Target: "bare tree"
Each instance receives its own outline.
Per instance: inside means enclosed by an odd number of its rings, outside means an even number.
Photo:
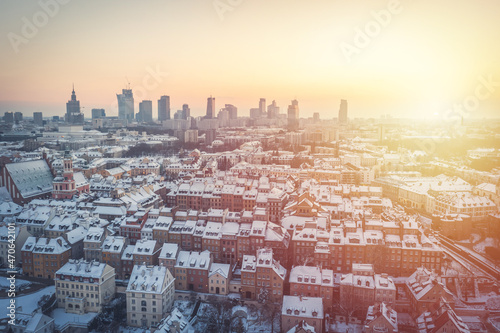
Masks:
[[[212,295],[207,298],[207,303],[211,305],[208,310],[208,315],[207,332],[229,332],[230,328],[231,319],[231,315],[232,309],[235,304],[227,298],[219,298]]]
[[[340,302],[337,303],[337,306],[342,314],[345,316],[346,324],[348,324],[349,318],[353,316],[357,311],[363,310],[362,303],[354,294],[354,287],[350,286],[343,289],[341,285],[341,291]]]
[[[468,273],[469,274],[458,274],[458,282],[460,286],[462,297],[465,297],[465,300],[467,303],[469,296],[474,296],[475,294],[475,290],[474,277],[472,274]]]
[[[273,302],[269,289],[264,286],[260,288],[259,295],[258,293],[257,297],[258,302],[262,304],[261,313],[266,321],[269,321],[271,326],[271,333],[274,333],[274,321],[281,308],[279,304]]]

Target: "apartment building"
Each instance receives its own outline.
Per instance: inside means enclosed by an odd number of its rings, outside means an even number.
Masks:
[[[119,279],[124,279],[122,261],[122,257],[126,247],[129,241],[127,238],[120,236],[109,236],[104,239],[101,249],[102,262],[109,265],[115,269],[116,277]]]
[[[133,257],[133,265],[144,265],[148,266],[153,265],[158,265],[158,258],[161,251],[161,247],[160,243],[155,240],[151,240],[141,239],[136,242],[134,249],[132,253]]]
[[[173,305],[175,293],[174,284],[174,278],[170,272],[166,267],[158,266],[135,265],[131,274],[126,291],[127,313],[127,325],[135,327],[146,327],[150,328],[156,326],[168,313],[171,309]]]
[[[228,264],[212,263],[209,273],[208,277],[209,281],[209,293],[214,294],[227,295],[229,292],[229,282],[232,276],[231,266]]]
[[[59,270],[71,257],[72,250],[69,244],[62,237],[54,238],[55,239],[30,237],[26,241],[21,251],[22,267],[25,274],[29,276],[49,279],[53,279],[57,270]]]
[[[394,305],[396,298],[396,288],[393,280],[386,274],[374,274],[373,266],[369,264],[355,264],[352,269],[353,273],[343,274],[340,283],[340,303],[345,305],[347,307],[354,307],[364,310],[366,309],[375,302],[384,302],[389,305]]]
[[[67,263],[56,272],[55,281],[57,304],[58,308],[64,308],[66,313],[81,314],[89,312],[100,312],[104,306],[114,298],[115,294],[115,269],[107,264],[95,261],[87,262],[89,261],[71,259]]]
[[[205,293],[209,293],[209,274],[213,259],[212,255],[210,251],[197,252],[193,251],[179,251],[174,269],[176,281],[175,288],[178,290],[187,290]]]
[[[268,299],[274,302],[282,302],[284,283],[287,272],[285,268],[277,261],[273,257],[273,251],[269,247],[257,250],[256,256],[244,255],[241,270],[242,277],[241,293],[244,298],[262,301]]]
[[[407,294],[409,295],[411,308],[414,315],[419,315],[427,311],[432,311],[435,307],[443,299],[454,309],[454,296],[443,284],[436,273],[432,272],[425,268],[419,267],[406,281]]]
[[[106,237],[106,232],[104,228],[98,227],[90,227],[87,232],[83,241],[83,246],[84,256],[85,260],[89,261],[93,261],[93,260],[101,262],[102,260],[102,245]]]
[[[314,328],[314,332],[321,333],[324,331],[324,313],[322,299],[319,297],[313,297],[291,296],[287,295],[283,297],[283,301],[281,315],[281,328],[283,332],[289,332],[294,327],[303,321]]]
[[[338,285],[335,285],[335,280],[337,276],[331,270],[308,266],[295,266],[290,271],[289,281],[290,287],[290,295],[308,297],[322,297],[324,308],[328,313],[332,308],[333,304],[334,292],[336,286],[338,291]]]

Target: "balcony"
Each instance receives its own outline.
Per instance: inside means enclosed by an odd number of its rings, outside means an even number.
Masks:
[[[86,298],[84,297],[66,297],[65,300],[65,311],[68,313],[80,314],[84,314],[86,311],[85,305],[86,303]]]

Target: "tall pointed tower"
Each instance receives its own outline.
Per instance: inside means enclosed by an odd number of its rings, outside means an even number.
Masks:
[[[52,197],[55,199],[72,199],[74,195],[78,193],[75,182],[73,174],[73,170],[72,159],[69,151],[66,151],[63,160],[63,172],[59,171],[53,182],[53,188]]]

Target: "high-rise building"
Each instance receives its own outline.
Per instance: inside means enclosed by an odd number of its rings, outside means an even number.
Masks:
[[[183,104],[182,109],[182,119],[188,119],[190,116],[190,109],[188,105],[189,104]]]
[[[268,118],[273,119],[278,118],[279,113],[279,109],[281,109],[277,105],[275,100],[273,100],[271,104],[268,106],[267,110]]]
[[[251,108],[249,114],[250,112],[250,118],[255,119],[260,118],[260,109],[258,108]]]
[[[139,122],[152,122],[152,101],[148,100],[143,100],[143,101],[139,103],[139,111],[136,116],[136,120]]]
[[[215,98],[211,96],[208,98],[207,99],[207,105],[206,118],[211,119],[215,117]]]
[[[297,100],[293,100],[291,105],[288,106],[288,126],[289,130],[297,130],[299,127],[299,109],[298,102]]]
[[[170,97],[165,95],[158,100],[158,121],[162,122],[160,121],[168,120],[171,118],[170,113]]]
[[[342,99],[341,102],[339,110],[338,118],[338,122],[341,124],[347,124],[348,120],[347,114],[348,112],[348,107],[347,100]]]
[[[237,107],[234,106],[230,104],[225,104],[225,109],[228,111],[229,115],[229,119],[237,119]]]
[[[220,110],[217,116],[219,123],[221,127],[225,127],[229,126],[229,111],[225,108],[224,108]]]
[[[174,119],[182,119],[187,120],[190,116],[190,109],[188,105],[189,104],[183,104],[182,109],[183,110],[178,110],[174,115]]]
[[[73,87],[71,98],[67,103],[66,105],[67,111],[66,109],[65,121],[70,124],[83,124],[84,120],[84,116],[81,112],[80,106],[80,102],[76,99],[76,95]]]
[[[320,114],[317,112],[316,111],[313,115],[313,122],[316,123],[320,122]]]
[[[33,120],[35,125],[39,126],[43,126],[43,116],[42,112],[34,112],[33,115]]]
[[[21,122],[22,120],[23,122],[23,116],[22,112],[15,112],[14,115],[14,121],[17,123]]]
[[[92,119],[98,119],[106,117],[106,114],[104,109],[99,109],[94,108],[91,112],[92,112]]]
[[[133,121],[134,117],[134,101],[133,94],[131,89],[122,89],[122,94],[117,94],[119,114],[118,113],[118,118],[123,120],[132,121]]]
[[[5,112],[3,118],[6,123],[14,123],[14,113],[12,112]]]
[[[260,98],[259,103],[259,109],[260,113],[259,117],[264,117],[266,113],[266,99],[264,98]]]

